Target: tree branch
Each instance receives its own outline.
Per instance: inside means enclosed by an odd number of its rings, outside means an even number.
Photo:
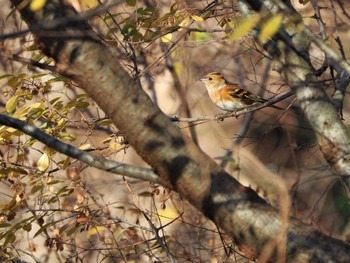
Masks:
[[[38,39],[44,47],[44,52],[56,60],[57,71],[78,83],[96,102],[100,107],[113,121],[141,157],[155,169],[165,183],[172,186],[182,197],[187,199],[191,204],[220,226],[232,237],[243,252],[250,258],[257,258],[271,240],[277,240],[281,233],[287,238],[287,259],[294,262],[299,260],[312,259],[319,262],[327,262],[330,258],[340,261],[349,261],[349,248],[346,244],[311,230],[309,226],[303,224],[295,218],[288,218],[289,226],[287,231],[284,230],[280,212],[268,204],[249,188],[243,186],[220,167],[176,127],[169,119],[150,99],[137,83],[131,78],[120,64],[111,55],[104,45],[95,38],[88,37],[82,38],[56,38],[39,34]],[[43,21],[47,22],[59,16],[64,16],[74,11],[57,0],[53,0],[48,2],[42,11],[32,12],[27,7],[19,10],[28,24],[38,24]],[[91,37],[92,31],[86,23],[72,23],[58,29],[80,34],[83,30]],[[23,1],[17,0],[12,1],[16,6]],[[274,248],[271,260],[276,256]]]
[[[322,86],[318,84],[315,72],[309,62],[308,47],[312,41],[323,50],[332,63],[339,64],[348,74],[350,71],[350,65],[340,56],[335,51],[325,44],[323,40],[314,34],[307,26],[303,25],[303,31],[298,33],[296,27],[294,33],[290,28],[288,35],[284,30],[284,35],[276,34],[273,41],[274,48],[278,48],[278,52],[267,51],[273,55],[275,60],[279,64],[277,69],[287,84],[295,94],[301,108],[314,131],[318,139],[318,144],[324,157],[330,165],[339,175],[343,176],[343,181],[350,190],[350,138],[346,128],[340,119],[336,109],[326,94]],[[280,9],[294,16],[300,16],[294,9],[289,7],[290,1],[273,0],[261,1],[245,0],[253,8],[257,6],[256,2],[262,4],[254,11],[261,11],[260,8],[268,11],[272,13],[280,12]],[[280,8],[270,9],[269,7],[277,5]],[[307,57],[299,56],[299,54],[307,55]]]
[[[34,138],[43,143],[49,147],[61,153],[78,160],[82,162],[98,169],[117,174],[128,176],[134,178],[152,182],[163,185],[169,187],[159,176],[154,173],[152,169],[143,168],[135,166],[125,164],[114,161],[109,160],[101,156],[91,154],[85,151],[80,150],[73,146],[65,143],[45,133],[38,128],[25,122],[18,119],[13,118],[6,115],[0,114],[0,124],[14,128],[19,130]]]

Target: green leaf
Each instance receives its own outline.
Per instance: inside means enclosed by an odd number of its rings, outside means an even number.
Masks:
[[[30,108],[31,107],[26,105],[24,106],[23,106],[18,109],[14,112],[13,117],[16,118],[21,119],[21,118],[26,116],[28,113]]]
[[[30,59],[33,61],[38,62],[45,56],[43,54],[39,53],[40,54],[36,54]]]
[[[78,227],[74,227],[67,231],[66,230],[66,234],[68,237],[72,235],[79,230],[80,226],[76,226]]]
[[[10,227],[12,225],[9,223],[0,223],[0,228]]]
[[[61,97],[57,97],[53,99],[48,102],[53,105],[54,104],[60,99],[61,99]]]
[[[1,79],[10,77],[14,77],[14,75],[10,74],[3,74],[5,75],[1,75],[0,78]]]
[[[193,32],[192,34],[191,32],[191,37],[192,37],[194,41],[209,41],[211,38],[210,34],[206,32]]]
[[[53,225],[55,223],[48,223],[48,224],[41,226],[39,230],[37,231],[33,237],[34,238],[43,232],[49,227]]]
[[[83,101],[78,101],[75,106],[76,108],[81,109],[87,108],[90,104],[89,102]]]
[[[283,19],[283,15],[281,14],[277,14],[268,19],[261,27],[259,37],[259,41],[263,44],[265,43],[272,37],[277,33],[281,26]]]
[[[13,77],[9,79],[7,83],[9,86],[14,88],[15,87],[16,87],[21,83],[18,81],[18,77],[14,76]]]
[[[5,247],[9,244],[11,244],[16,240],[16,236],[12,233],[9,233],[6,238],[5,243],[4,241],[3,247]]]
[[[54,78],[53,78],[49,80],[48,81],[48,82],[53,83],[54,82],[67,81],[68,79],[68,78],[63,76],[59,76]]]
[[[259,14],[253,14],[252,16],[246,17],[242,19],[238,22],[238,26],[234,29],[234,31],[230,37],[230,40],[233,41],[237,41],[239,40],[246,35],[251,32],[251,31],[257,24],[260,19],[260,18]]]
[[[7,103],[6,104],[5,108],[8,113],[10,113],[14,111],[18,103],[19,96],[18,95],[14,95],[16,96],[11,97]]]
[[[28,78],[28,74],[26,73],[21,73],[16,77],[24,79]]]
[[[41,74],[36,74],[31,76],[32,79],[38,78],[48,75],[45,73],[39,73]]]
[[[72,141],[76,140],[76,135],[71,133],[69,133],[63,132],[59,134],[59,139],[66,141]]]
[[[7,19],[13,15],[15,13],[16,9],[15,7],[13,8],[12,8],[6,17],[6,19]]]
[[[34,185],[30,191],[31,194],[33,194],[37,192],[42,189],[43,189],[43,186],[38,184],[36,185]]]
[[[199,22],[203,22],[204,21],[203,17],[195,15],[192,15],[191,18],[195,21]]]
[[[28,173],[28,172],[20,167],[11,167],[11,170],[17,173],[27,175]]]
[[[102,119],[104,120],[100,120],[95,123],[96,125],[101,126],[110,126],[112,123],[111,119]]]
[[[28,223],[23,226],[23,230],[28,231],[26,232],[30,232],[32,228],[32,227],[31,223]]]
[[[126,0],[126,3],[130,6],[135,6],[137,2],[137,0]]]

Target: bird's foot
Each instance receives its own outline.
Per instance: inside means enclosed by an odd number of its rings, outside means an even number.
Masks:
[[[213,117],[219,122],[220,122],[224,121],[224,117],[227,115],[221,113],[219,114],[217,114]]]

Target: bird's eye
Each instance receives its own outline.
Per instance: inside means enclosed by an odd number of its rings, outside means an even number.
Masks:
[[[211,82],[212,78],[211,77],[208,78]]]

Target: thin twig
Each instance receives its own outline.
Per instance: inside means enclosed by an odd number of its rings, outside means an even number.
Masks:
[[[240,109],[236,111],[219,114],[213,117],[202,116],[198,117],[190,118],[180,118],[176,116],[170,117],[170,120],[174,122],[187,122],[191,123],[193,122],[214,121],[221,121],[227,118],[232,117],[236,117],[236,118],[242,115],[267,107],[269,107],[274,104],[294,95],[294,93],[292,92],[286,92],[273,98],[262,104],[252,106]]]

